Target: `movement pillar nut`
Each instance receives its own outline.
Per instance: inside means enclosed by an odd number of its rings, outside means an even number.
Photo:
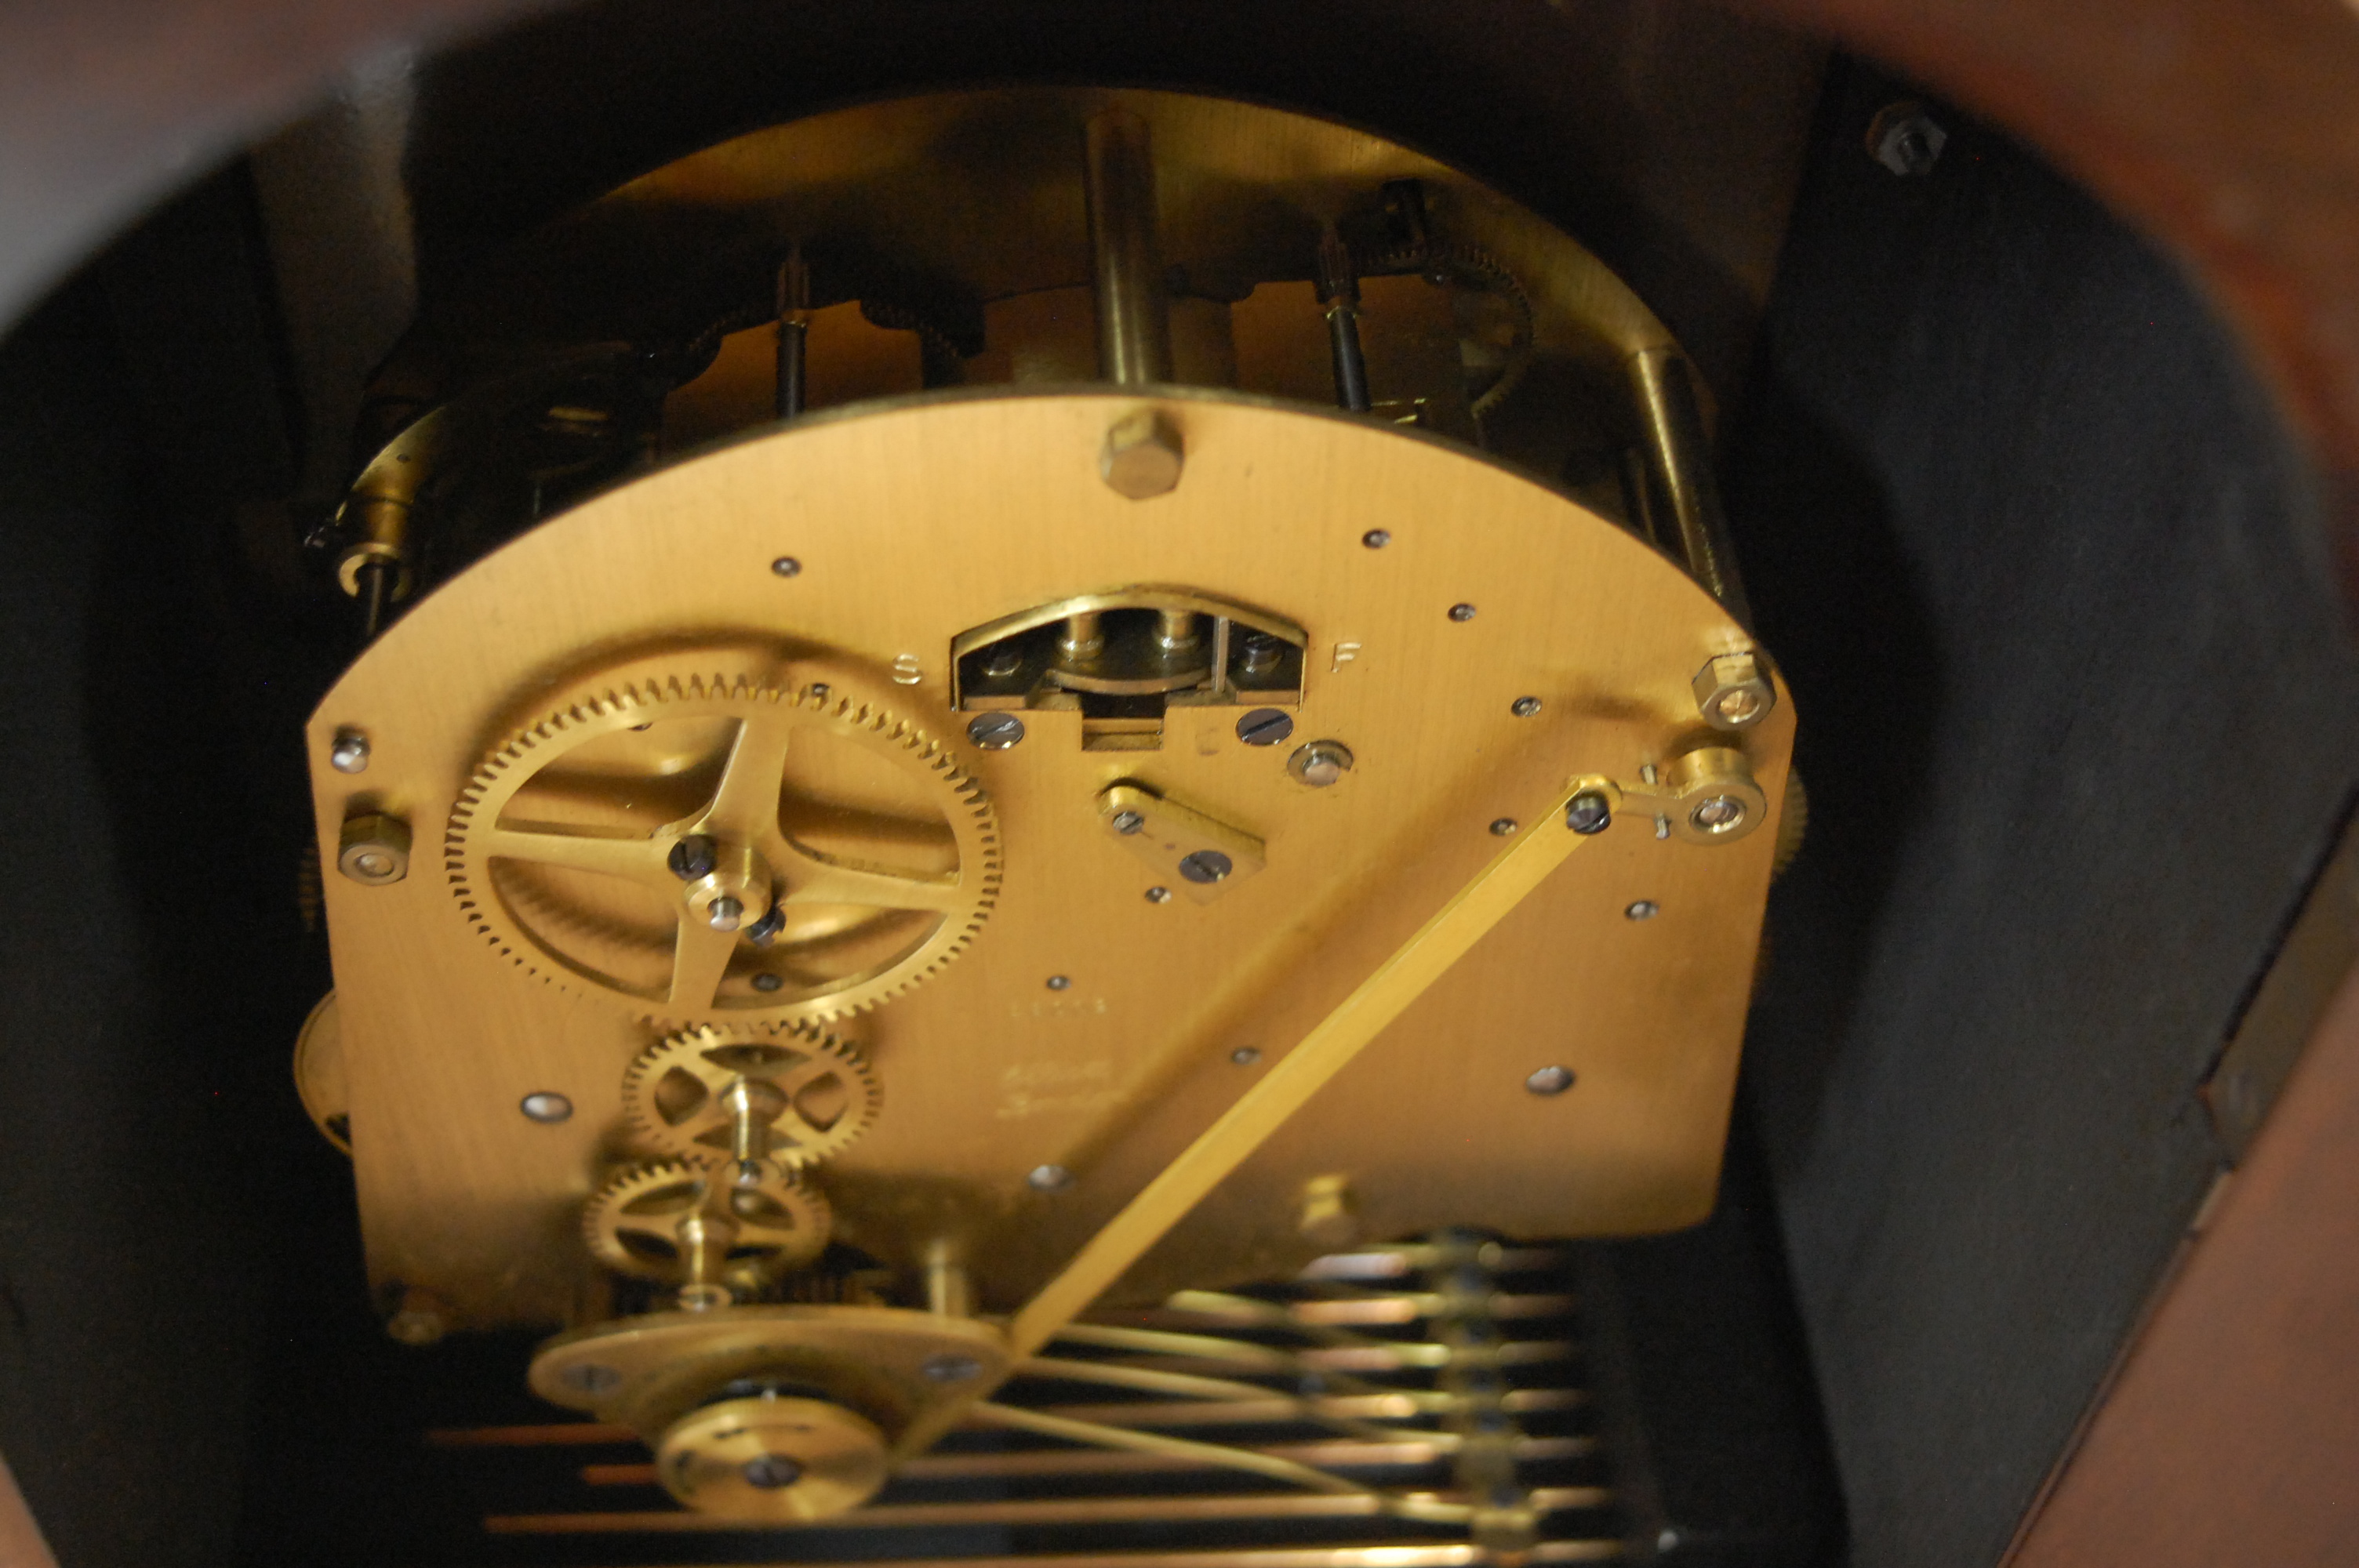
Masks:
[[[408,825],[400,818],[381,813],[368,812],[348,816],[342,828],[336,866],[349,879],[366,885],[386,885],[399,881],[408,874],[412,838]]]
[[[1691,685],[1701,716],[1713,727],[1733,731],[1752,727],[1769,713],[1777,697],[1764,664],[1755,653],[1720,654],[1707,663],[1696,675]]]
[[[1101,472],[1106,485],[1135,502],[1170,492],[1180,481],[1183,460],[1181,441],[1175,427],[1161,414],[1150,409],[1138,411],[1119,421],[1109,430],[1101,457]]]

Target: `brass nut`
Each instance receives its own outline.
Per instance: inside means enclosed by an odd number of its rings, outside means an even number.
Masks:
[[[1136,412],[1116,423],[1108,433],[1101,458],[1101,473],[1108,487],[1134,502],[1169,493],[1180,481],[1183,461],[1181,440],[1176,427],[1161,413],[1151,409]]]
[[[348,817],[342,829],[337,864],[342,875],[364,885],[380,886],[398,882],[406,877],[410,858],[411,834],[408,825],[398,817],[371,811]]]
[[[1763,661],[1752,652],[1716,655],[1695,675],[1692,687],[1699,711],[1706,722],[1722,730],[1735,730],[1751,727],[1765,718],[1775,705],[1776,694]]]

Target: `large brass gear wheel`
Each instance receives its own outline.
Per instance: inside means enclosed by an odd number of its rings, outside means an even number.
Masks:
[[[496,948],[542,977],[662,1022],[759,1024],[836,1017],[866,1007],[927,978],[962,950],[991,909],[1000,877],[997,830],[984,793],[935,741],[897,716],[815,685],[797,692],[691,676],[619,688],[565,708],[512,739],[486,758],[455,805],[445,839],[446,870],[462,911]]]
[[[864,1055],[845,1043],[809,1026],[758,1037],[703,1026],[672,1034],[639,1055],[623,1080],[626,1113],[638,1140],[658,1152],[707,1165],[731,1158],[742,1112],[731,1097],[738,1097],[763,1145],[756,1156],[793,1169],[807,1168],[841,1152],[872,1125],[881,1106],[881,1085]]]
[[[771,1278],[809,1263],[824,1250],[832,1230],[832,1210],[822,1195],[788,1171],[774,1168],[758,1183],[735,1183],[711,1170],[679,1162],[669,1161],[625,1169],[611,1177],[583,1209],[583,1238],[599,1262],[618,1272],[672,1284],[687,1282],[690,1257],[682,1226],[695,1217],[725,1222],[734,1231],[724,1245],[728,1272],[742,1276],[747,1266]]]

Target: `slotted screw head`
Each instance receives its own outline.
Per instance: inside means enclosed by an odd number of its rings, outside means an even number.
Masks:
[[[592,1395],[608,1391],[619,1386],[623,1380],[620,1372],[614,1368],[595,1363],[582,1363],[565,1368],[560,1379],[568,1388],[581,1393]]]
[[[667,858],[668,868],[680,880],[692,881],[711,874],[717,865],[717,844],[712,838],[701,834],[686,836],[674,844]]]
[[[1212,884],[1226,878],[1234,869],[1230,857],[1217,850],[1206,849],[1194,852],[1181,859],[1179,869],[1184,879],[1199,884]]]
[[[779,1489],[796,1484],[803,1473],[803,1467],[792,1458],[778,1454],[766,1454],[745,1463],[740,1473],[749,1486],[765,1490]]]
[[[1524,696],[1516,698],[1511,705],[1511,711],[1516,717],[1527,718],[1537,714],[1542,708],[1542,699],[1536,696]]]
[[[969,1381],[983,1371],[982,1362],[974,1357],[954,1352],[944,1352],[929,1357],[921,1365],[921,1374],[929,1381],[944,1384]]]
[[[1293,732],[1294,722],[1291,717],[1280,709],[1263,708],[1250,710],[1240,718],[1236,725],[1237,737],[1247,745],[1266,746],[1279,743],[1289,738]]]
[[[999,712],[980,715],[969,723],[967,732],[971,742],[982,749],[995,751],[1010,749],[1025,739],[1026,728],[1020,718],[1012,713]]]
[[[1111,819],[1111,824],[1117,833],[1126,836],[1136,835],[1143,829],[1146,824],[1144,816],[1136,811],[1125,810],[1115,813]]]
[[[1586,836],[1602,832],[1611,825],[1612,816],[1610,804],[1604,795],[1595,792],[1584,791],[1572,797],[1567,807],[1567,825],[1575,833]]]

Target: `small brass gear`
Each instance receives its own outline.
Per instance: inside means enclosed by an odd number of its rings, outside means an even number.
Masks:
[[[672,1034],[644,1052],[625,1074],[625,1113],[641,1141],[653,1148],[694,1163],[710,1164],[730,1158],[739,1114],[729,1097],[739,1094],[765,1145],[758,1157],[794,1169],[807,1168],[841,1152],[872,1125],[881,1106],[881,1086],[864,1056],[851,1045],[810,1025],[762,1037],[702,1026]]]
[[[690,1262],[681,1226],[694,1217],[724,1222],[734,1228],[724,1253],[731,1274],[741,1275],[747,1264],[764,1276],[775,1276],[812,1261],[825,1249],[832,1228],[832,1211],[823,1196],[788,1171],[772,1166],[762,1181],[734,1184],[709,1170],[675,1160],[625,1169],[610,1178],[584,1208],[583,1239],[599,1262],[619,1272],[673,1284],[686,1283]]]
[[[621,1003],[658,1023],[769,1025],[836,1017],[864,1009],[931,976],[966,946],[995,902],[1000,874],[996,824],[984,792],[936,741],[897,716],[816,685],[792,692],[721,677],[686,676],[624,687],[571,705],[511,739],[486,757],[455,804],[444,838],[445,869],[462,914],[496,949],[554,984]]]

